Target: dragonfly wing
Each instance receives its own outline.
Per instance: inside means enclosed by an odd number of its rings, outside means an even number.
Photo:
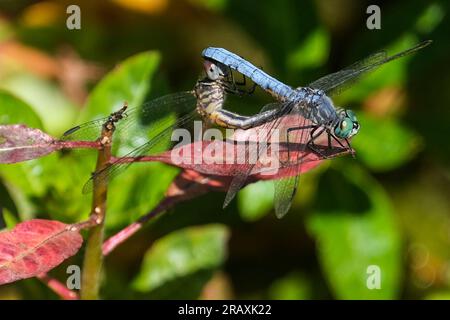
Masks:
[[[83,193],[87,193],[91,191],[95,180],[108,180],[116,176],[125,170],[130,164],[134,162],[140,157],[153,154],[167,150],[171,147],[172,143],[171,138],[173,131],[178,128],[188,128],[195,118],[199,116],[195,109],[196,97],[189,92],[169,95],[155,99],[143,105],[141,113],[146,124],[145,125],[150,133],[150,139],[136,148],[121,157],[116,159],[103,169],[93,174],[83,187]],[[190,111],[177,119],[174,119],[174,115],[168,116],[173,112],[177,114],[186,112]],[[163,113],[164,109],[166,118],[159,118]],[[155,116],[150,120],[153,110]]]
[[[234,175],[226,194],[223,206],[225,208],[234,198],[237,193],[245,184],[249,176],[252,172],[261,155],[265,153],[268,147],[267,143],[258,143],[261,141],[270,141],[273,133],[273,129],[277,128],[282,118],[283,110],[287,113],[290,106],[290,103],[271,103],[262,108],[261,112],[265,112],[269,110],[276,109],[280,109],[280,116],[274,120],[266,123],[259,127],[258,128],[258,142],[257,148],[249,148],[249,153],[245,163],[240,165],[236,164],[236,169],[237,173]],[[251,162],[246,162],[250,159],[254,159],[257,161]]]
[[[299,181],[299,175],[289,177],[274,181],[274,204],[276,217],[280,219],[284,217],[289,210],[297,189]]]
[[[301,115],[298,104],[291,110],[291,117],[293,117],[295,121],[289,120],[286,124],[283,120],[281,126],[285,127],[280,132],[286,132],[288,155],[287,164],[289,165],[286,176],[288,177],[274,181],[274,205],[277,218],[281,218],[285,216],[289,210],[297,190],[300,178],[301,167],[303,163],[304,154],[310,134],[311,128],[307,126],[307,122],[306,118],[299,116]],[[297,151],[293,152],[294,157],[291,156],[291,145],[299,146]],[[287,129],[298,129],[296,130],[290,130],[288,133]]]
[[[108,121],[108,117],[104,117],[102,118],[93,120],[71,128],[63,133],[60,140],[76,140],[91,141],[96,139],[100,136],[101,130],[103,124]]]
[[[384,50],[373,54],[337,72],[327,75],[309,84],[309,87],[322,90],[330,95],[337,94],[341,92],[355,82],[359,80],[362,75],[375,70],[379,67],[389,62],[411,54],[429,45],[431,40],[422,42],[411,48],[391,56],[388,56]]]
[[[364,73],[372,69],[367,70],[368,68],[378,66],[382,64],[382,61],[385,61],[387,57],[387,53],[384,51],[380,51],[369,56],[364,59],[357,62],[339,71],[332,73],[321,78],[307,85],[312,88],[322,90],[328,94],[335,94],[342,91],[346,88],[346,84],[349,86],[355,81]]]
[[[163,96],[145,103],[141,106],[133,107],[129,107],[123,114],[123,118],[116,122],[114,136],[125,136],[132,132],[134,134],[148,126],[148,123],[161,118],[169,112],[183,113],[188,112],[187,105],[192,108],[191,102],[193,98],[193,92],[180,92]],[[109,116],[92,120],[71,128],[62,134],[61,140],[78,140],[91,141],[100,137],[103,124],[108,121]]]

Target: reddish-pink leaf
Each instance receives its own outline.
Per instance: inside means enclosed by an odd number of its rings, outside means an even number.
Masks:
[[[323,155],[332,158],[351,153],[345,146],[346,142],[341,140],[342,146],[335,139],[331,140],[332,148],[328,148],[328,137],[325,132],[315,140],[316,147],[321,150],[322,155],[313,151],[306,145],[310,138],[309,130],[292,131],[289,136],[289,141],[286,140],[287,132],[266,133],[263,126],[245,130],[236,130],[233,136],[228,140],[196,141],[155,155],[151,155],[138,158],[123,158],[122,161],[134,162],[139,161],[159,161],[185,169],[195,171],[205,175],[225,176],[248,175],[258,180],[269,180],[282,178],[292,175],[306,172],[318,166],[323,160]],[[296,127],[300,123],[307,125],[312,124],[296,114],[284,117],[282,128]],[[251,161],[253,166],[243,165]]]
[[[18,224],[14,229],[6,231],[0,233],[0,284],[10,283],[18,280],[33,277],[46,272],[52,269],[69,257],[75,254],[79,249],[83,240],[77,229],[58,221],[35,219]]]
[[[57,146],[53,143],[55,139],[39,130],[30,128],[24,125],[0,125],[0,163],[13,163],[33,159],[53,152]]]
[[[14,163],[38,158],[63,148],[98,148],[98,142],[82,141],[60,141],[50,136],[38,129],[30,128],[24,125],[0,125],[0,163]]]

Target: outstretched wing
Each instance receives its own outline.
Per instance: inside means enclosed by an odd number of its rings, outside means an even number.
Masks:
[[[285,135],[288,153],[287,154],[287,162],[288,166],[286,178],[279,179],[274,181],[274,205],[277,218],[281,218],[286,215],[290,208],[298,187],[306,148],[311,135],[311,122],[301,116],[299,108],[301,107],[297,104],[292,109],[290,113],[280,124],[282,134]],[[297,150],[294,151],[292,146],[297,146]]]
[[[168,95],[158,98],[144,104],[139,113],[140,115],[139,120],[148,132],[147,135],[150,135],[150,139],[122,157],[118,158],[103,169],[93,174],[83,187],[83,193],[87,193],[91,191],[93,186],[94,179],[106,180],[118,175],[122,172],[133,162],[132,160],[137,158],[166,150],[171,147],[171,142],[170,138],[174,129],[179,128],[183,128],[195,118],[198,114],[195,109],[196,98],[190,91]],[[184,114],[180,117],[175,120],[175,115]]]
[[[337,72],[327,75],[309,84],[308,86],[313,88],[322,90],[329,95],[338,94],[350,85],[356,81],[363,75],[376,69],[384,64],[389,62],[411,54],[431,44],[432,40],[426,40],[411,48],[391,56],[388,56],[384,50],[373,54],[364,59],[357,62]]]
[[[274,131],[277,127],[282,118],[281,117],[281,113],[288,113],[289,103],[280,104],[282,103],[272,103],[266,105],[262,108],[261,113],[271,110],[276,109],[280,110],[280,116],[271,121],[267,122],[258,128],[257,139],[255,143],[257,144],[256,148],[251,148],[249,145],[248,154],[245,163],[234,166],[236,171],[230,184],[223,205],[224,209],[232,201],[237,193],[245,184],[249,177],[262,155],[266,152],[269,142]],[[268,143],[259,143],[261,142],[266,142]]]

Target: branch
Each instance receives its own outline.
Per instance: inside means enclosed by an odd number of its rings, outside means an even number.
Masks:
[[[45,284],[60,297],[65,300],[78,300],[79,298],[78,294],[75,292],[67,288],[68,287],[59,281],[51,277],[46,274],[42,274],[37,276],[38,279]]]
[[[92,221],[96,221],[96,225],[89,230],[83,267],[81,294],[81,298],[90,300],[99,298],[99,290],[101,278],[101,273],[103,261],[102,246],[104,234],[104,224],[106,212],[107,188],[107,179],[93,179],[93,185],[94,183],[92,208],[90,217]],[[127,109],[126,103],[123,108],[117,112],[113,113],[109,118],[110,120],[103,125],[101,136],[98,141],[101,143],[102,147],[98,152],[96,168],[96,173],[107,167],[111,156],[111,150],[112,138],[115,128],[115,122],[122,118],[113,116],[121,114]]]

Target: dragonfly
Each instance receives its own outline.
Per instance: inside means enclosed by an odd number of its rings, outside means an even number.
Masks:
[[[193,90],[169,94],[152,100],[139,107],[130,108],[126,105],[117,111],[106,117],[96,119],[73,127],[63,133],[62,140],[92,140],[98,137],[105,123],[112,123],[115,128],[115,135],[114,142],[124,140],[126,136],[131,137],[134,148],[121,157],[116,158],[102,170],[93,173],[88,181],[83,187],[83,193],[88,193],[92,191],[94,180],[99,179],[103,180],[112,178],[124,171],[132,163],[129,159],[138,159],[152,154],[156,154],[172,148],[176,141],[172,141],[171,136],[176,128],[191,129],[195,120],[200,120],[207,126],[215,125],[223,128],[234,129],[246,129],[260,125],[273,119],[279,111],[275,108],[268,108],[256,116],[246,116],[231,112],[224,108],[227,94],[244,95],[252,92],[241,89],[244,84],[235,80],[227,68],[218,68],[209,61],[204,61],[204,71],[206,76],[198,80]],[[150,131],[150,138],[147,136]]]
[[[416,52],[431,44],[431,39],[422,42],[411,48],[390,56],[384,51],[377,52],[341,70],[323,77],[304,87],[292,88],[266,73],[262,70],[238,55],[222,48],[208,47],[202,53],[203,58],[211,63],[210,67],[222,70],[228,68],[236,71],[247,77],[264,90],[270,94],[280,103],[274,108],[280,110],[273,115],[280,118],[287,114],[300,114],[303,121],[297,125],[282,129],[286,131],[288,143],[291,135],[297,140],[302,140],[306,131],[310,137],[305,146],[327,158],[316,146],[315,142],[323,133],[327,135],[328,145],[331,149],[332,139],[342,146],[351,150],[349,139],[356,135],[360,129],[360,125],[353,111],[335,107],[330,97],[339,93],[356,81],[363,75],[368,73],[387,63]],[[275,190],[275,210],[277,217],[282,217],[288,212],[299,183],[300,171],[299,167],[293,167],[294,172],[287,178],[276,181]],[[243,174],[236,175],[232,181],[225,198],[224,207],[228,205],[245,183],[255,164],[248,164]],[[284,126],[282,121],[272,121],[267,129],[269,133]],[[252,119],[248,120],[250,128],[252,120],[259,121],[259,116],[257,115]],[[310,120],[307,125],[305,120]]]

